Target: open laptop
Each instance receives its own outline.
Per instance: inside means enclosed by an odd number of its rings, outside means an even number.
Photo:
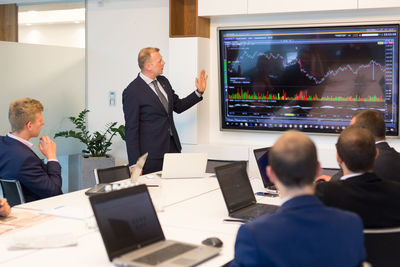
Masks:
[[[148,191],[146,185],[140,185],[107,193],[90,196],[89,199],[109,258],[116,266],[194,266],[218,254],[220,249],[213,247],[183,243],[175,241],[166,240]]]
[[[144,166],[146,162],[148,156],[148,152],[147,152],[141,156],[137,161],[133,172],[132,173],[130,177],[131,182],[133,183],[138,182],[139,177],[141,174]]]
[[[267,148],[262,148],[253,150],[254,154],[257,164],[263,183],[264,187],[265,188],[270,191],[274,191],[277,192],[277,190],[275,186],[270,180],[266,172],[266,167],[269,165],[268,160],[268,153],[271,148],[272,147],[265,147]]]
[[[208,159],[207,153],[166,153],[164,156],[162,172],[161,173],[161,178],[201,178],[210,176],[206,173],[207,157]]]
[[[275,186],[270,180],[266,172],[266,167],[269,165],[268,156],[271,147],[264,147],[266,148],[262,148],[253,150],[254,154],[257,164],[263,183],[264,187],[265,187],[267,192],[270,193],[277,192],[277,190]],[[340,170],[337,168],[322,168],[321,173],[321,174],[331,176],[337,173]]]
[[[217,179],[221,189],[228,211],[230,217],[246,220],[251,220],[261,215],[274,212],[279,207],[274,205],[261,204],[257,203],[246,170],[246,162],[242,161],[215,168]]]
[[[118,166],[113,168],[109,168],[100,170],[95,169],[94,173],[97,184],[93,187],[86,191],[85,194],[90,196],[91,195],[105,193],[114,190],[114,188],[121,188],[118,186],[111,186],[111,181],[115,181],[115,178],[126,179],[130,177],[131,184],[128,186],[132,186],[137,182],[147,158],[148,154],[147,152],[141,156],[137,161],[135,167],[135,171],[131,174],[128,166]],[[99,179],[97,176],[101,171],[103,176],[108,177],[108,180],[102,183],[98,183]],[[126,187],[126,183],[122,181],[123,187]],[[113,184],[117,184],[116,182]]]

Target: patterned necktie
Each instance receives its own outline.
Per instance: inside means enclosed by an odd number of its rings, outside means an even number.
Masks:
[[[168,101],[164,95],[161,91],[158,86],[157,80],[153,80],[155,81],[152,81],[152,83],[154,86],[156,92],[162,104],[167,112],[168,114]]]

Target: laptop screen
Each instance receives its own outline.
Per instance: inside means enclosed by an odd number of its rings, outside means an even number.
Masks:
[[[265,147],[267,148],[256,149],[253,151],[254,153],[258,168],[265,188],[274,184],[272,183],[267,175],[266,170],[267,165],[268,167],[268,153],[271,148],[272,147]]]
[[[146,185],[139,185],[137,186],[98,195],[90,196],[90,200],[99,229],[110,260],[123,254],[145,246],[165,239],[163,232],[147,189]]]
[[[243,162],[237,162],[218,167],[215,168],[216,175],[228,209],[229,213],[233,212],[239,209],[250,205],[257,202],[256,201],[246,170],[246,162],[242,161]]]
[[[97,172],[99,183],[110,183],[121,180],[129,178],[131,174],[130,173],[129,166],[122,165],[124,166],[119,166],[103,169],[97,169]]]

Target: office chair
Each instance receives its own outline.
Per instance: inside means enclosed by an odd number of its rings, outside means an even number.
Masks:
[[[7,198],[8,203],[11,207],[17,205],[25,203],[25,200],[20,182],[17,180],[9,180],[1,178],[0,179],[0,184],[3,195],[3,197]]]
[[[222,160],[208,159],[207,162],[206,169],[206,173],[215,173],[215,168],[218,167],[226,165],[231,163],[238,162],[234,160]]]
[[[367,261],[374,267],[383,267],[399,266],[400,258],[399,248],[400,246],[400,227],[396,228],[374,229],[364,229],[364,241],[367,254]]]
[[[130,178],[131,175],[130,170],[128,165],[120,165],[122,166],[117,166],[108,168],[100,169],[94,169],[94,173],[96,182],[96,184],[103,183],[110,183],[125,179]]]

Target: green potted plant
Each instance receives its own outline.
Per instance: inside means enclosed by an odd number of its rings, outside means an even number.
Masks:
[[[110,147],[112,144],[112,140],[115,135],[119,134],[122,139],[125,140],[125,128],[123,124],[116,128],[117,122],[106,123],[105,130],[101,132],[97,131],[91,134],[87,128],[87,114],[89,111],[88,109],[84,109],[77,117],[69,117],[69,119],[75,126],[78,131],[71,130],[67,131],[62,131],[55,134],[54,138],[60,137],[71,138],[75,138],[81,141],[87,148],[82,150],[82,152],[85,156],[92,157],[105,157],[107,152],[110,151]]]
[[[55,134],[53,138],[61,137],[78,139],[85,147],[82,151],[82,154],[72,155],[69,156],[69,191],[73,191],[94,186],[96,184],[93,170],[96,168],[106,168],[115,166],[115,159],[107,154],[112,144],[112,140],[117,134],[125,141],[125,129],[124,125],[119,125],[117,128],[117,122],[106,123],[104,130],[90,133],[87,127],[87,117],[88,109],[84,109],[77,117],[69,117],[69,119],[73,124],[77,130],[62,131]]]

